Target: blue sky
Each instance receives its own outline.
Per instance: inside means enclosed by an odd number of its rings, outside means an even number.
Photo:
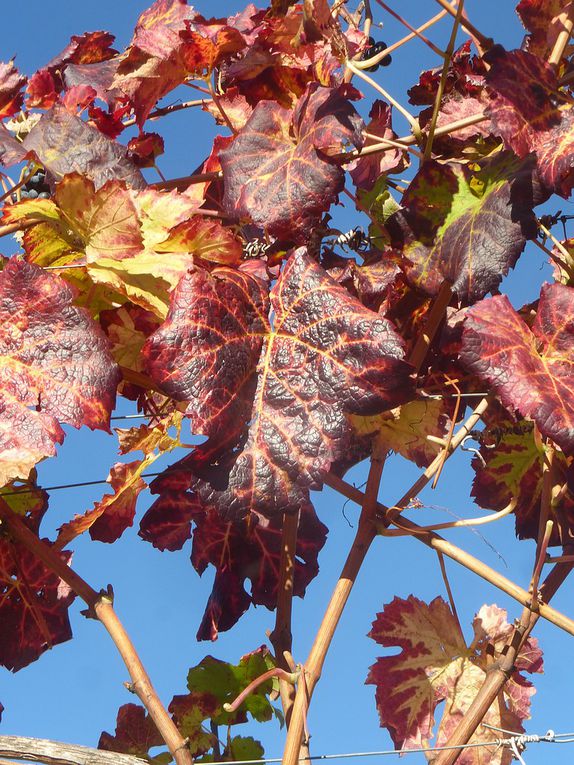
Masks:
[[[137,525],[112,546],[78,540],[73,565],[96,590],[113,582],[118,613],[133,639],[162,699],[167,703],[174,693],[184,693],[187,669],[209,654],[234,662],[266,640],[266,630],[273,629],[273,615],[263,608],[251,609],[230,633],[224,633],[215,644],[197,644],[195,634],[211,585],[211,570],[200,579],[189,564],[189,547],[178,553],[160,553],[137,537]],[[411,593],[426,601],[445,593],[435,554],[412,539],[378,540],[368,557],[333,644],[309,714],[313,754],[384,749],[392,745],[385,731],[379,728],[372,687],[363,685],[368,669],[382,650],[366,637],[377,612],[396,595],[404,597]],[[0,670],[0,699],[6,707],[0,732],[96,745],[101,730],[113,731],[119,705],[137,700],[122,687],[128,675],[103,627],[80,616],[81,604],[72,607],[73,642],[59,646],[16,675]],[[149,4],[143,0],[102,0],[85,3],[30,0],[25,4],[11,3],[3,6],[0,33],[0,60],[7,60],[17,53],[16,64],[28,75],[67,45],[70,35],[101,29],[113,32],[121,49],[129,40],[137,17]],[[320,557],[321,574],[310,586],[305,601],[296,600],[294,608],[294,653],[297,660],[304,660],[354,534],[359,509],[328,489],[314,497],[320,518],[331,528],[327,544]],[[527,730],[540,733],[574,729],[573,709],[567,701],[572,677],[567,656],[571,656],[572,640],[551,625],[540,623],[535,632],[545,651],[546,675],[535,678],[537,692]],[[115,439],[105,434],[70,430],[58,457],[39,466],[41,482],[50,485],[104,478],[117,456]],[[524,587],[528,587],[534,546],[531,542],[516,543],[512,517],[476,532],[453,530],[448,537]],[[152,127],[165,137],[166,153],[158,163],[167,179],[192,172],[209,151],[214,133],[211,116],[189,111],[157,121]],[[460,454],[448,462],[436,491],[425,490],[422,500],[435,508],[423,522],[481,514],[468,496],[472,474],[469,454]],[[510,618],[520,615],[520,606],[454,564],[447,564],[463,628],[469,638],[471,618],[484,602],[509,608]],[[511,3],[470,0],[464,5],[476,26],[510,48],[521,43],[522,30]],[[419,41],[393,54],[393,65],[376,73],[385,87],[406,104],[405,89],[417,80],[419,72],[439,62]],[[53,492],[44,527],[47,536],[76,513],[82,513],[104,494],[106,486]],[[536,297],[543,274],[549,274],[537,249],[531,246],[520,260],[518,269],[503,285],[516,305]],[[395,457],[384,470],[381,500],[392,505],[419,473],[414,467]],[[275,723],[249,726],[249,734],[261,739],[269,757],[281,756],[284,736]],[[536,746],[527,751],[527,763],[570,763],[571,748]],[[430,0],[397,4],[414,24],[436,12]],[[205,16],[234,14],[243,4],[213,0],[195,5]],[[377,36],[389,43],[404,35],[392,18]],[[443,44],[451,31],[449,21],[428,32],[433,41]],[[572,614],[571,584],[556,599],[557,608]],[[341,229],[362,221],[349,209],[338,212]],[[357,466],[347,478],[359,485],[366,479],[365,466]],[[0,253],[9,254],[15,250],[7,240],[0,240]],[[190,97],[191,90],[184,89],[165,100]],[[395,129],[405,135],[408,127],[396,118]],[[573,205],[562,201],[557,206],[569,214]],[[411,755],[409,761],[424,762],[422,755]],[[142,514],[148,503],[144,496],[139,507]],[[374,96],[361,86],[369,103]]]

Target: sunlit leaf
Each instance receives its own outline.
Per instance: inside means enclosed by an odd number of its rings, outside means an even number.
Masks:
[[[71,114],[62,106],[56,105],[51,110],[44,113],[40,120],[27,136],[24,142],[25,150],[34,152],[43,166],[57,179],[61,179],[64,175],[77,172],[91,179],[98,188],[111,179],[124,180],[133,188],[140,189],[147,185],[140,171],[129,158],[125,147],[106,137],[102,133]]]
[[[547,187],[567,198],[574,183],[574,110],[569,99],[562,94],[555,69],[543,59],[524,51],[506,51],[497,45],[489,54],[490,68],[486,78],[489,89],[490,102],[485,113],[490,117],[494,131],[503,138],[505,145],[522,158],[535,151],[540,179]]]
[[[348,99],[355,96],[356,92],[338,88],[323,88],[315,86],[309,87],[293,112],[267,101],[260,102],[229,148],[220,153],[225,185],[224,206],[229,213],[248,218],[275,236],[297,241],[306,240],[311,227],[321,213],[327,210],[343,187],[345,171],[329,156],[342,153],[352,146],[360,146],[362,141],[360,133],[362,122]]]
[[[530,329],[513,308],[505,296],[497,296],[481,301],[468,312],[464,327],[461,360],[470,370],[491,387],[508,409],[518,411],[523,417],[532,418],[542,434],[551,438],[569,455],[574,451],[574,289],[560,284],[543,285],[535,322]]]
[[[506,620],[506,612],[496,606],[483,606],[473,621],[474,636],[471,646],[467,648],[458,624],[445,601],[438,597],[428,605],[411,595],[405,600],[396,598],[378,614],[369,636],[384,647],[400,647],[400,653],[379,658],[371,668],[367,682],[376,686],[376,699],[381,725],[387,728],[396,747],[405,750],[429,745],[434,732],[436,706],[445,700],[444,713],[436,736],[436,746],[444,745],[452,731],[464,716],[472,700],[484,682],[493,655],[495,660],[500,656],[514,629]],[[541,672],[541,654],[535,639],[529,638],[517,659],[516,668],[500,697],[493,702],[483,719],[488,724],[519,732],[523,731],[522,721],[529,716],[530,698],[535,690],[521,672]],[[508,765],[512,755],[503,748],[494,746],[487,762]],[[480,726],[470,740],[474,743],[494,740],[493,732]],[[477,758],[476,750],[468,749],[458,759],[466,765],[477,765],[484,760]]]
[[[532,209],[535,203],[532,182],[532,168],[530,164],[518,164],[510,156],[504,155],[480,166],[446,165],[431,161],[425,163],[413,180],[403,198],[403,208],[387,222],[395,246],[401,248],[407,261],[406,273],[415,285],[432,295],[437,293],[444,280],[450,281],[460,300],[471,304],[499,286],[502,279],[515,264],[528,239],[536,236],[536,225]]]
[[[72,306],[73,292],[59,277],[47,274],[34,265],[12,259],[0,274],[0,421],[0,485],[15,477],[26,477],[31,469],[41,458],[55,454],[55,444],[63,442],[64,434],[58,422],[107,430],[111,411],[114,405],[119,372],[110,355],[106,338],[84,310]]]
[[[104,731],[101,735],[98,744],[99,749],[115,752],[119,752],[132,755],[146,759],[151,759],[148,755],[150,749],[164,744],[164,740],[144,707],[131,703],[122,705],[118,711],[116,726],[114,736]]]
[[[352,413],[372,414],[395,406],[411,396],[410,366],[403,361],[402,343],[389,322],[368,310],[327,275],[325,271],[301,251],[291,257],[271,293],[273,328],[269,325],[261,298],[261,286],[244,275],[238,285],[236,275],[208,276],[198,271],[184,278],[176,291],[168,321],[148,342],[144,350],[152,377],[178,399],[189,401],[188,414],[192,419],[192,429],[210,437],[210,443],[229,443],[229,428],[237,435],[250,423],[246,441],[211,467],[203,466],[200,446],[196,466],[202,478],[191,484],[207,507],[214,506],[228,519],[239,518],[254,510],[268,516],[296,510],[307,501],[307,490],[321,487],[323,473],[347,452],[351,430],[345,415]],[[210,303],[213,319],[206,318],[204,304]],[[215,314],[212,296],[217,295]]]
[[[518,538],[538,539],[543,477],[544,451],[534,433],[534,423],[523,420],[513,421],[510,417],[502,415],[488,420],[488,425],[481,436],[481,458],[472,459],[476,475],[472,487],[472,495],[479,506],[499,512],[513,502],[517,505],[514,510]],[[553,522],[553,527],[550,544],[570,544],[574,533],[574,496],[570,489],[573,476],[572,460],[557,451],[553,459],[556,485],[562,486],[559,497],[551,498],[549,517]]]
[[[75,596],[71,589],[34,554],[20,543],[3,536],[0,540],[0,619],[2,626],[0,634],[0,664],[12,671],[16,671],[36,660],[45,651],[56,645],[71,639],[72,635],[68,614],[68,609]],[[65,552],[60,555],[68,563],[71,554]]]

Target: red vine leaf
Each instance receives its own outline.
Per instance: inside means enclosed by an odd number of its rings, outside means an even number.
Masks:
[[[562,0],[521,0],[515,9],[528,33],[524,46],[528,52],[546,58],[554,46],[557,37],[563,28],[563,22],[560,17],[564,10]]]
[[[203,754],[213,747],[216,740],[214,734],[207,731],[203,721],[213,718],[221,711],[221,706],[216,697],[208,691],[202,692],[197,692],[174,696],[169,705],[168,710],[172,715],[174,721],[181,735],[185,738],[187,746],[193,757]]]
[[[405,750],[428,745],[433,736],[435,708],[442,701],[447,702],[437,734],[436,747],[445,744],[451,732],[464,716],[471,702],[484,681],[492,652],[497,660],[514,629],[506,620],[506,612],[496,606],[483,606],[473,621],[474,636],[471,646],[467,648],[458,624],[445,601],[438,596],[428,605],[411,595],[405,600],[396,598],[379,613],[369,636],[384,647],[400,647],[400,653],[378,659],[371,669],[366,683],[376,685],[376,698],[381,724],[388,729],[396,747]],[[536,640],[529,638],[517,659],[516,668],[499,699],[495,700],[483,719],[491,725],[521,732],[523,720],[529,716],[530,698],[535,690],[521,672],[541,672],[542,661]],[[489,753],[489,763],[508,765],[512,756],[501,747]],[[466,765],[478,765],[477,750],[468,749],[458,757]],[[490,741],[494,738],[491,731],[480,727],[469,742]]]
[[[248,217],[275,237],[298,241],[305,240],[320,214],[328,209],[344,186],[344,171],[330,156],[342,153],[351,146],[360,147],[362,122],[348,99],[357,97],[357,92],[347,86],[324,88],[315,84],[309,86],[293,112],[276,104],[265,101],[258,103],[249,119],[229,148],[220,153],[225,185],[224,206],[227,211],[240,217]]]
[[[116,726],[114,735],[105,732],[101,734],[98,744],[98,749],[128,754],[148,759],[149,749],[165,744],[152,719],[147,713],[144,707],[129,703],[121,706],[118,711]]]
[[[16,139],[7,129],[3,123],[0,123],[0,164],[9,167],[17,163],[25,160],[27,153],[23,147],[21,142]]]
[[[130,99],[136,114],[137,124],[141,128],[157,101],[186,80],[189,75],[202,76],[209,73],[225,59],[241,50],[245,43],[239,31],[214,20],[207,21],[200,16],[183,0],[158,0],[142,14],[138,21],[132,42],[126,54],[119,63],[113,85],[120,90]]]
[[[240,521],[224,522],[216,511],[209,511],[202,516],[196,515],[191,560],[195,569],[202,575],[209,563],[216,568],[214,585],[197,636],[198,640],[215,640],[220,632],[231,628],[251,604],[265,606],[271,610],[276,609],[279,583],[282,519],[269,520],[253,513]],[[301,511],[295,558],[293,594],[303,598],[307,586],[318,573],[318,554],[326,540],[327,529],[318,519],[311,505],[307,504]],[[251,581],[250,594],[245,589],[246,579]]]
[[[175,466],[150,486],[153,492],[162,492],[141,519],[139,535],[160,550],[178,550],[192,535],[191,528],[194,524],[191,562],[201,576],[209,565],[215,567],[215,581],[197,635],[200,640],[215,640],[219,632],[231,629],[250,605],[263,605],[272,610],[276,607],[279,578],[282,519],[267,519],[253,512],[240,521],[225,521],[213,510],[204,510],[195,495],[185,490],[185,473],[178,479],[179,471]],[[301,511],[299,523],[294,571],[294,595],[303,597],[308,585],[318,573],[318,554],[326,541],[327,529],[318,519],[309,502]],[[183,480],[183,489],[177,485],[179,480]]]
[[[135,460],[130,463],[117,463],[112,466],[108,480],[114,491],[113,495],[107,494],[100,501],[95,503],[94,508],[82,515],[78,515],[71,521],[63,525],[59,530],[56,545],[61,549],[79,535],[89,530],[92,539],[103,542],[111,543],[117,540],[129,526],[133,525],[137,499],[142,490],[148,487],[140,475],[152,460]]]
[[[397,148],[391,150],[364,156],[358,159],[350,171],[354,183],[358,188],[370,191],[382,174],[394,172],[402,172],[410,164],[407,151]],[[380,100],[375,100],[369,113],[370,121],[365,128],[365,132],[369,134],[365,141],[365,147],[384,139],[396,140],[398,137],[392,129],[392,119],[391,106]]]
[[[347,413],[376,413],[397,405],[411,396],[410,366],[403,361],[402,343],[389,322],[365,308],[302,251],[292,255],[272,291],[273,328],[267,319],[261,285],[245,275],[223,272],[221,276],[192,273],[185,277],[176,291],[168,320],[147,342],[144,351],[152,378],[176,398],[189,401],[188,413],[194,430],[209,436],[213,448],[230,442],[229,430],[236,435],[250,422],[247,440],[212,466],[201,465],[208,458],[200,446],[196,451],[196,472],[203,477],[192,484],[206,506],[215,506],[227,519],[240,518],[253,510],[268,516],[296,510],[307,501],[307,489],[321,487],[323,473],[345,454],[351,436]]]
[[[537,540],[538,536],[543,477],[544,452],[538,439],[534,435],[534,423],[523,420],[514,421],[509,416],[501,415],[491,419],[481,435],[482,444],[480,451],[483,462],[478,458],[473,459],[473,467],[476,473],[472,488],[472,495],[479,506],[496,511],[502,510],[514,501],[517,505],[514,511],[517,535],[520,539],[528,538]],[[571,544],[574,527],[574,495],[571,490],[574,477],[570,459],[557,451],[554,456],[554,469],[556,473],[556,485],[561,485],[560,498],[551,502],[549,518],[554,522],[550,545]]]
[[[243,431],[253,404],[253,397],[257,383],[256,370],[265,336],[268,331],[268,296],[265,284],[240,272],[223,269],[210,273],[198,269],[183,277],[173,295],[168,319],[145,344],[144,353],[149,373],[169,396],[180,401],[190,400],[186,413],[190,418],[193,431],[213,438],[222,443],[234,443]]]
[[[106,137],[98,130],[70,113],[62,105],[56,105],[49,111],[44,113],[39,121],[24,140],[25,149],[34,153],[42,165],[57,179],[76,171],[92,180],[97,188],[110,179],[125,180],[133,189],[141,189],[147,185],[140,171],[129,158],[125,147]]]
[[[242,244],[230,229],[223,226],[219,221],[196,215],[172,228],[167,239],[157,244],[155,248],[157,252],[191,252],[201,264],[202,260],[219,264],[233,266],[239,264],[243,253]]]
[[[23,101],[23,94],[21,91],[27,80],[27,78],[19,73],[12,59],[8,62],[0,62],[0,119],[14,115],[21,109]]]
[[[167,550],[172,551],[179,550],[191,536],[192,521],[197,517],[201,517],[202,511],[199,501],[191,494],[184,490],[174,490],[164,489],[161,494],[146,512],[140,522],[139,536],[161,551]]]
[[[55,574],[42,563],[39,558],[18,542],[5,538],[0,538],[0,620],[2,624],[0,639],[0,664],[13,671],[21,669],[37,659],[44,651],[70,639],[72,635],[68,614],[68,609],[75,596],[69,587]],[[71,558],[70,553],[60,553],[66,562]]]
[[[515,264],[528,238],[536,237],[536,224],[532,209],[534,202],[531,163],[519,164],[506,154],[481,164],[461,165],[452,162],[447,165],[432,161],[424,164],[411,183],[403,198],[403,209],[395,214],[388,223],[394,246],[402,248],[407,262],[406,273],[415,285],[431,295],[436,295],[444,280],[449,281],[461,301],[472,303],[498,287],[502,279]]]
[[[0,274],[0,354],[2,358],[0,369],[0,408],[1,434],[0,485],[15,477],[26,477],[31,469],[41,458],[55,454],[55,443],[63,442],[64,434],[58,422],[107,430],[119,375],[117,368],[110,355],[106,338],[84,309],[72,306],[74,292],[58,277],[47,274],[35,265],[12,259]]]
[[[541,58],[524,51],[506,51],[497,45],[489,53],[488,59],[491,66],[486,78],[489,89],[490,102],[485,112],[492,122],[492,131],[501,136],[506,146],[522,158],[535,151],[541,180],[547,187],[567,198],[574,184],[574,110],[569,102],[564,99],[555,69]]]
[[[532,418],[543,435],[552,438],[568,455],[574,452],[574,289],[560,284],[543,285],[535,321],[531,329],[521,319],[505,296],[497,296],[482,301],[468,311],[464,327],[460,357],[463,364],[493,389],[507,409],[518,411],[523,417]]]

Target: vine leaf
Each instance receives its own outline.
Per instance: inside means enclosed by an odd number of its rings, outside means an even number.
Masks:
[[[169,396],[180,401],[190,400],[186,412],[190,418],[192,431],[213,438],[219,443],[235,443],[242,432],[252,408],[257,379],[257,366],[266,334],[269,330],[268,318],[269,302],[266,285],[244,273],[219,268],[211,274],[199,268],[183,277],[173,294],[168,319],[146,342],[143,353],[149,374]]]
[[[393,172],[401,172],[407,168],[409,164],[408,154],[399,148],[377,154],[367,155],[358,159],[353,165],[350,174],[356,187],[370,192],[381,175]],[[390,106],[377,98],[373,104],[369,113],[370,120],[365,129],[369,135],[365,142],[365,146],[369,146],[383,139],[397,140],[398,136],[392,129],[392,111]]]
[[[353,146],[361,147],[362,121],[348,99],[358,97],[358,93],[348,85],[335,88],[320,87],[316,83],[308,86],[293,112],[270,101],[259,102],[229,148],[219,153],[224,175],[224,207],[231,214],[248,218],[272,235],[291,241],[304,241],[321,214],[328,209],[344,186],[344,171],[332,157]]]
[[[118,66],[113,85],[129,97],[135,111],[138,126],[142,129],[149,113],[157,101],[174,88],[183,83],[188,73],[181,55],[183,43],[181,35],[186,29],[186,21],[193,19],[197,14],[193,8],[181,0],[157,0],[142,13],[138,20],[131,43]]]
[[[492,122],[492,131],[502,137],[506,146],[511,149],[521,158],[532,152],[536,153],[537,165],[541,180],[547,187],[568,198],[574,184],[574,110],[561,93],[557,74],[554,68],[541,58],[525,51],[506,51],[497,45],[487,55],[491,66],[486,78],[490,100],[485,112]]]
[[[161,494],[146,512],[140,522],[139,537],[153,544],[156,549],[174,551],[181,549],[185,543],[191,536],[192,521],[197,517],[201,517],[202,511],[199,501],[188,492],[180,490],[170,490],[164,488]]]
[[[242,518],[251,510],[270,517],[287,511],[294,512],[308,502],[307,489],[321,487],[323,473],[346,453],[350,438],[349,413],[371,414],[396,406],[410,397],[412,391],[411,368],[403,359],[402,342],[389,322],[365,308],[301,250],[290,257],[271,294],[273,326],[268,321],[261,297],[262,286],[244,275],[190,273],[176,290],[167,323],[148,340],[144,349],[150,375],[173,396],[189,402],[188,413],[192,419],[192,430],[200,425],[214,451],[219,443],[229,444],[228,428],[236,434],[250,423],[237,448],[208,465],[207,446],[196,448],[194,470],[199,477],[191,483],[206,507],[216,507],[226,519]],[[245,286],[242,293],[238,286],[239,276]],[[213,316],[205,312],[209,302]]]
[[[528,239],[536,236],[536,224],[532,209],[535,202],[532,181],[532,165],[528,162],[520,164],[506,154],[481,164],[460,165],[453,162],[446,165],[433,161],[424,164],[411,183],[403,198],[404,209],[396,213],[387,223],[394,245],[404,251],[407,277],[419,288],[432,295],[436,294],[445,280],[449,281],[461,301],[473,303],[498,286],[502,279],[515,264]]]
[[[574,447],[574,289],[560,284],[542,286],[537,314],[531,330],[514,310],[506,296],[497,296],[484,300],[469,310],[465,321],[460,356],[462,363],[493,389],[506,408],[517,411],[524,417],[533,419],[542,435],[552,438],[567,454],[573,454]]]
[[[42,653],[56,645],[71,639],[72,633],[67,611],[75,596],[71,589],[30,551],[18,542],[3,536],[0,540],[0,618],[2,625],[0,640],[0,664],[12,671],[16,671],[37,660]],[[71,557],[70,553],[65,552],[60,554],[67,563]]]
[[[384,451],[392,450],[421,467],[427,467],[437,455],[441,447],[427,439],[428,434],[444,439],[448,432],[452,408],[442,400],[431,399],[411,401],[393,410],[376,415],[363,417],[353,415],[350,420],[359,436],[369,435],[377,438],[377,442]]]
[[[272,611],[276,608],[279,583],[282,520],[276,519],[268,520],[254,513],[240,521],[224,522],[216,511],[209,511],[202,517],[196,517],[191,560],[195,569],[202,575],[209,563],[216,568],[215,581],[197,635],[198,640],[216,640],[219,631],[229,630],[238,620],[251,604],[265,606]],[[326,541],[327,529],[318,519],[310,503],[301,510],[295,557],[293,594],[303,598],[308,583],[319,573],[318,554]],[[250,595],[245,589],[246,579],[251,581]]]
[[[182,414],[175,411],[152,425],[143,424],[139,427],[124,430],[116,429],[120,446],[120,453],[125,454],[134,451],[142,451],[145,457],[128,463],[117,463],[112,466],[107,480],[114,490],[114,494],[107,494],[88,511],[82,515],[78,515],[59,529],[56,545],[62,547],[87,530],[93,540],[110,543],[114,543],[133,522],[138,498],[141,492],[147,488],[147,483],[141,478],[144,471],[163,454],[170,452],[181,446],[180,435]],[[176,431],[176,436],[171,436],[167,431],[172,426]]]
[[[495,606],[483,606],[473,620],[473,643],[467,648],[457,622],[443,599],[437,596],[429,605],[411,595],[405,600],[397,597],[378,614],[369,636],[384,647],[400,647],[400,654],[379,658],[371,668],[366,683],[376,685],[376,700],[382,726],[388,729],[396,747],[406,750],[428,745],[433,736],[435,708],[442,701],[447,702],[437,734],[436,747],[445,744],[450,734],[463,717],[484,680],[493,652],[495,660],[499,657],[514,629],[506,620],[506,611]],[[542,654],[535,639],[529,638],[517,659],[516,668],[500,698],[496,700],[483,718],[490,725],[523,732],[522,721],[529,716],[530,698],[535,690],[522,672],[542,672]],[[489,753],[489,763],[508,765],[512,756],[501,747]],[[466,765],[478,765],[477,750],[469,749],[458,757]],[[474,743],[493,740],[492,731],[479,728],[470,741]]]
[[[526,38],[524,47],[528,52],[545,58],[552,49],[558,35],[563,27],[560,17],[564,9],[560,0],[520,0],[515,10],[529,33]]]
[[[88,292],[94,282],[109,287],[143,308],[150,310],[163,318],[167,310],[168,294],[195,260],[207,266],[211,261],[236,264],[243,253],[239,239],[218,221],[206,220],[198,215],[196,205],[184,195],[174,191],[167,193],[153,190],[131,191],[123,181],[109,181],[97,190],[90,179],[74,172],[57,184],[53,200],[37,200],[25,201],[4,211],[5,223],[39,221],[26,230],[24,247],[30,259],[42,265],[64,265],[71,261],[84,264],[89,277],[82,286]]]
[[[208,691],[202,692],[197,691],[183,695],[175,695],[171,701],[168,708],[179,731],[186,741],[191,753],[195,757],[208,751],[214,746],[215,740],[214,734],[207,731],[204,722],[216,716],[221,710],[221,706],[214,695]]]
[[[108,430],[109,417],[114,405],[119,372],[109,353],[107,339],[85,310],[72,305],[74,294],[71,288],[57,276],[47,274],[35,265],[12,259],[0,274],[0,355],[2,359],[0,366],[0,485],[15,477],[26,477],[33,466],[41,459],[55,454],[55,444],[63,441],[64,433],[59,423]]]
[[[0,62],[0,119],[12,116],[20,110],[23,102],[23,95],[21,91],[27,81],[26,77],[18,72],[13,60],[7,62]]]
[[[478,458],[473,459],[472,465],[476,473],[472,487],[472,495],[479,506],[497,511],[504,509],[512,500],[516,501],[515,516],[517,537],[522,538],[538,539],[543,477],[544,451],[541,447],[540,440],[535,438],[534,425],[531,421],[520,420],[516,421],[504,413],[488,420],[488,424],[481,436],[482,445],[480,451],[483,462]],[[557,450],[554,456],[554,469],[556,473],[556,484],[562,486],[559,500],[552,499],[549,517],[554,523],[549,545],[569,544],[574,526],[574,496],[570,489],[572,482],[572,460]]]
[[[210,564],[215,568],[214,584],[197,635],[198,640],[215,640],[219,632],[231,629],[251,604],[265,606],[272,611],[276,606],[279,582],[282,518],[267,519],[253,512],[239,521],[224,521],[215,510],[203,510],[195,494],[169,485],[174,478],[177,482],[177,470],[171,471],[160,478],[161,494],[142,517],[139,535],[158,549],[179,550],[192,535],[192,523],[194,527],[191,562],[201,576]],[[318,519],[312,506],[310,502],[301,509],[299,522],[294,569],[293,595],[303,597],[308,585],[319,572],[318,555],[326,541],[327,529]],[[151,486],[153,492],[160,490],[154,482]]]
[[[111,354],[123,371],[128,370],[135,372],[138,376],[143,374],[144,370],[143,361],[141,352],[146,339],[160,326],[160,319],[154,314],[130,302],[117,308],[100,311],[99,319],[101,325],[109,340]],[[126,381],[122,381],[118,390],[125,398],[137,399],[143,391],[141,387]]]
[[[152,719],[147,713],[144,707],[131,703],[121,706],[118,711],[115,733],[113,735],[102,731],[98,744],[98,749],[128,754],[143,758],[153,762],[166,763],[166,755],[155,758],[148,757],[149,749],[165,744]]]
[[[234,665],[217,659],[212,656],[207,656],[196,666],[189,669],[187,680],[187,685],[190,693],[209,692],[215,697],[219,705],[218,713],[211,718],[219,725],[232,725],[247,722],[247,712],[259,723],[271,720],[276,711],[267,697],[273,686],[273,680],[262,683],[249,695],[236,711],[231,713],[223,711],[223,704],[232,702],[249,683],[274,667],[274,663],[269,651],[264,645],[240,658],[239,664]]]
[[[70,87],[80,83],[68,81],[68,72],[72,69],[89,67],[89,71],[94,73],[100,69],[100,65],[105,64],[118,53],[111,46],[115,38],[110,33],[103,31],[85,33],[81,36],[73,35],[68,45],[30,78],[27,89],[27,107],[49,109],[58,101],[60,93],[66,85]],[[104,94],[98,87],[98,97]]]
[[[154,457],[129,463],[116,463],[110,470],[108,480],[114,491],[114,495],[107,494],[99,501],[95,503],[94,508],[82,515],[76,515],[74,519],[64,524],[59,530],[56,545],[61,548],[83,533],[88,530],[92,539],[109,543],[116,541],[133,522],[138,495],[148,486],[141,477],[141,473],[154,461]]]
[[[92,180],[98,188],[111,179],[125,180],[133,189],[142,189],[147,185],[140,171],[130,158],[125,147],[103,135],[100,131],[73,115],[60,105],[55,105],[51,110],[44,113],[39,121],[32,129],[23,142],[25,149],[33,152],[43,166],[57,179],[61,179],[64,175],[77,172]]]
[[[113,85],[128,96],[134,108],[138,125],[141,129],[151,110],[157,101],[186,80],[190,75],[201,76],[208,74],[225,59],[241,50],[246,44],[240,32],[215,19],[207,21],[183,0],[157,0],[151,7],[144,11],[138,20],[132,41],[126,53],[119,63]]]

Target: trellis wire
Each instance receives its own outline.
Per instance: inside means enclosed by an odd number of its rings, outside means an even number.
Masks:
[[[534,743],[574,743],[574,733],[556,733],[550,729],[545,735],[515,733],[484,724],[484,727],[512,734],[506,738],[497,738],[487,742],[469,743],[462,745],[444,746],[429,748],[422,747],[418,748],[398,750],[388,750],[312,755],[305,757],[299,758],[299,762],[304,762],[336,759],[372,757],[390,755],[403,755],[421,753],[428,755],[434,752],[485,747],[496,747],[507,746],[512,750],[513,756],[525,765],[520,753],[524,750],[527,744]],[[265,765],[269,763],[281,763],[282,757],[245,760],[212,761],[209,765]]]

